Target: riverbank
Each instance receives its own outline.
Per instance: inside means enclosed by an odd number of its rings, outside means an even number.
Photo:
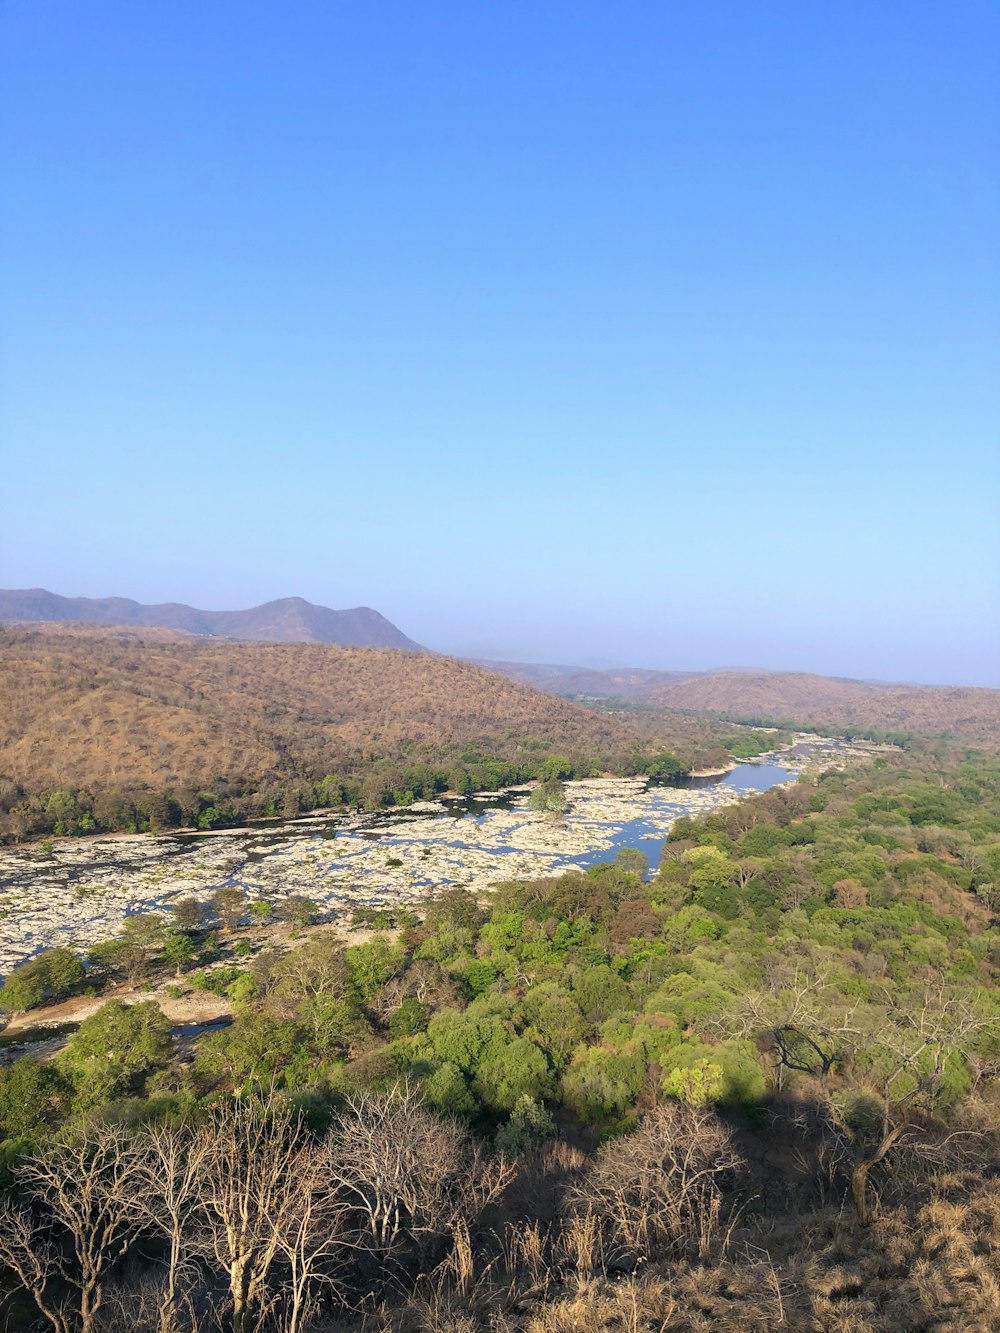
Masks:
[[[276,826],[161,835],[104,835],[59,841],[43,861],[26,849],[0,848],[0,976],[41,949],[65,945],[82,951],[117,934],[126,916],[140,912],[167,912],[177,899],[191,895],[206,900],[220,886],[239,885],[250,898],[277,902],[294,893],[313,899],[327,922],[348,920],[355,909],[415,904],[455,884],[483,892],[502,880],[540,877],[609,858],[622,847],[638,847],[654,863],[675,818],[705,812],[796,777],[805,765],[836,767],[862,751],[843,742],[811,742],[808,755],[762,757],[760,762],[738,765],[723,777],[695,779],[673,786],[651,786],[645,779],[587,779],[566,784],[570,808],[560,821],[528,809],[528,788],[459,801],[437,801],[380,814],[315,814]]]

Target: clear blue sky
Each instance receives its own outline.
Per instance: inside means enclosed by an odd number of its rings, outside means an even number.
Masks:
[[[850,0],[454,3],[5,0],[1,12],[3,157],[0,585],[231,608],[295,593],[331,606],[373,605],[431,648],[531,660],[694,668],[733,663],[892,679],[1000,684],[1000,10],[995,3]]]

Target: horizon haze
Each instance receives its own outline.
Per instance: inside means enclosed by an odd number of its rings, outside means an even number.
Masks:
[[[0,623],[45,625],[74,622],[108,627],[165,628],[202,636],[248,641],[293,642],[318,642],[380,647],[454,656],[486,666],[511,667],[543,666],[571,674],[577,671],[609,672],[634,670],[687,675],[737,674],[804,674],[799,668],[785,666],[773,667],[722,662],[704,665],[670,662],[651,664],[594,659],[565,662],[500,655],[486,658],[416,642],[374,608],[366,605],[337,609],[315,604],[294,594],[244,609],[200,609],[174,599],[154,605],[116,596],[67,598],[42,588],[25,589],[0,589]],[[907,681],[811,672],[829,678],[890,685],[939,686],[970,686],[968,681]]]
[[[0,584],[200,606],[251,606],[294,593],[322,606],[372,605],[419,642],[472,658],[705,669],[724,661],[866,679],[1000,686],[1000,201],[994,170],[1000,133],[1000,10],[974,1],[865,7],[607,5],[359,7],[179,2],[140,10],[119,0],[6,5],[1,20],[0,146],[8,184],[0,231],[5,353],[0,378],[5,475],[0,502]]]

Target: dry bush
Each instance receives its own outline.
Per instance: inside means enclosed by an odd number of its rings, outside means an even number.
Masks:
[[[236,785],[322,774],[378,757],[420,759],[472,747],[514,760],[525,753],[525,742],[540,741],[553,748],[590,753],[629,753],[642,743],[638,733],[625,719],[607,717],[457,659],[391,650],[346,648],[333,645],[165,640],[104,632],[66,633],[55,627],[32,629],[0,627],[0,749],[3,773],[31,794],[59,787],[86,788],[94,792],[133,787],[208,786],[223,781]]]
[[[470,1229],[487,1205],[499,1196],[512,1178],[513,1169],[503,1158],[488,1158],[464,1124],[426,1110],[418,1091],[401,1082],[384,1094],[364,1093],[350,1100],[344,1114],[331,1132],[326,1149],[326,1172],[351,1220],[357,1245],[377,1256],[383,1280],[401,1264],[426,1273],[442,1250],[450,1254],[459,1243],[468,1247]]]
[[[609,1226],[627,1255],[649,1256],[665,1246],[679,1254],[707,1254],[720,1234],[723,1214],[723,1183],[743,1164],[727,1128],[712,1111],[671,1101],[653,1110],[634,1133],[603,1146],[581,1181],[570,1190],[571,1205],[578,1215],[591,1213]]]

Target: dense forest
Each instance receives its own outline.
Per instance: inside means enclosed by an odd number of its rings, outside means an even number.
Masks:
[[[489,790],[542,775],[546,762],[562,757],[567,776],[603,772],[642,773],[654,765],[674,771],[725,762],[726,728],[692,718],[661,718],[655,727],[637,728],[628,718],[604,716],[458,660],[425,654],[309,644],[222,643],[178,637],[166,631],[119,632],[87,627],[0,628],[0,839],[109,830],[151,830],[187,825],[206,827],[346,802],[372,808],[452,791]]]
[[[188,900],[168,920],[141,916],[85,961],[59,949],[15,971],[0,991],[0,1004],[16,1011],[88,988],[109,996],[49,1061],[24,1056],[0,1072],[3,1210],[0,1238],[8,1327],[68,1330],[435,1330],[442,1333],[794,1328],[882,1333],[1000,1328],[1000,927],[1000,763],[992,756],[929,743],[864,767],[798,783],[673,826],[655,876],[635,852],[583,873],[505,884],[481,902],[458,889],[429,904],[422,916],[363,913],[353,938],[313,924],[307,902],[275,931],[268,906],[224,889],[210,915]],[[232,1023],[198,1039],[170,1030],[155,997],[166,988],[224,996]]]

